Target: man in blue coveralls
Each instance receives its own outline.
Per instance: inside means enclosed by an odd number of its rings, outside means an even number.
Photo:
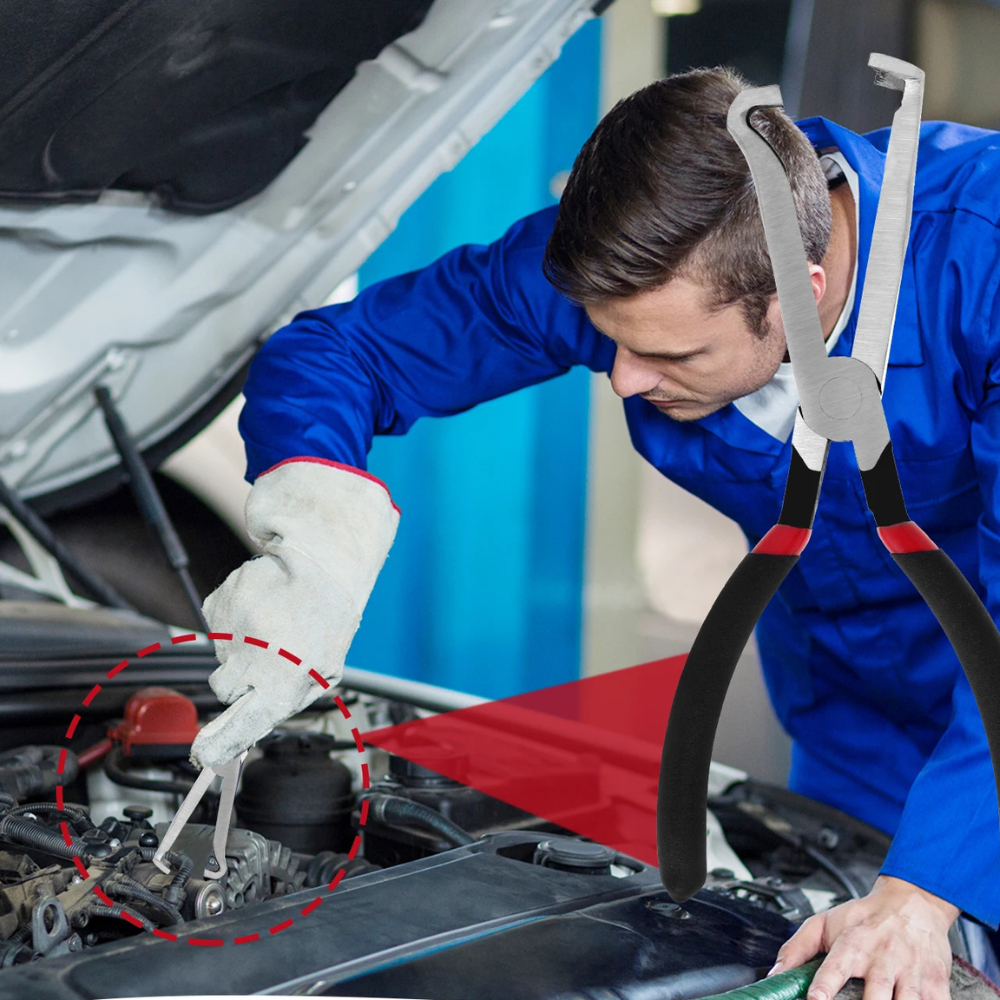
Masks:
[[[517,222],[493,245],[459,247],[425,269],[374,285],[350,303],[303,313],[264,344],[250,371],[241,426],[248,458],[248,529],[265,554],[237,570],[205,603],[212,627],[271,637],[335,679],[394,534],[399,515],[384,484],[362,471],[373,434],[402,434],[420,416],[449,414],[566,372],[574,364],[610,374],[638,451],[670,478],[738,522],[752,547],[778,519],[797,398],[756,198],[746,162],[725,128],[728,107],[743,83],[729,72],[701,70],[657,82],[621,102],[603,119],[577,158],[561,203]],[[1000,920],[1000,834],[994,778],[981,719],[959,662],[932,614],[877,539],[850,444],[832,443],[811,542],[762,617],[757,632],[764,675],[776,713],[794,742],[788,787],[859,817],[895,837],[872,892],[806,920],[778,955],[785,970],[828,951],[809,996],[829,1000],[852,975],[866,979],[865,1000],[946,1000],[951,961],[947,931],[960,915],[995,931]],[[1000,134],[953,124],[927,122],[922,129],[909,250],[902,282],[883,400],[909,512],[973,583],[995,620],[1000,612],[1000,306]],[[847,356],[851,350],[888,140],[888,128],[862,137],[819,117],[794,125],[778,111],[766,111],[760,126],[788,167],[828,353]],[[281,672],[250,649],[223,643],[212,689],[232,707],[203,729],[192,752],[207,765],[228,760],[320,693],[310,678]]]

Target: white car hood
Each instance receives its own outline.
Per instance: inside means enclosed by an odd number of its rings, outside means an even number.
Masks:
[[[392,230],[401,214],[440,173],[453,167],[557,56],[565,40],[593,14],[594,0],[434,0],[420,25],[356,67],[356,74],[321,112],[307,133],[308,141],[264,190],[225,210],[198,215],[167,209],[149,192],[104,188],[88,203],[17,202],[0,195],[0,477],[27,497],[38,497],[76,484],[119,464],[94,399],[94,386],[108,385],[131,432],[145,451],[165,440],[229,386],[263,340],[300,310],[318,305],[361,264]]]

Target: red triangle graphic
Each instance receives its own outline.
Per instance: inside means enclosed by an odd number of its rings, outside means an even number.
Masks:
[[[364,741],[479,790],[505,802],[655,866],[656,862],[656,791],[663,740],[670,709],[687,654],[683,654],[481,705],[364,733]]]

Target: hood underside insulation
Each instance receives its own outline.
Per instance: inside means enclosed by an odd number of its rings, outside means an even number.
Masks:
[[[203,0],[195,5],[182,0],[47,0],[0,9],[4,73],[0,77],[0,201],[92,201],[109,187],[155,194],[162,207],[185,213],[208,213],[228,208],[263,190],[307,142],[305,133],[319,113],[352,78],[360,61],[374,58],[387,45],[420,25],[433,0]]]

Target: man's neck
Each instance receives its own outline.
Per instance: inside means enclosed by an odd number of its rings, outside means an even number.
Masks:
[[[830,192],[832,216],[831,236],[827,250],[821,262],[827,277],[826,291],[818,305],[819,316],[825,340],[829,338],[837,323],[849,295],[857,257],[857,237],[854,200],[849,184],[843,183]]]

